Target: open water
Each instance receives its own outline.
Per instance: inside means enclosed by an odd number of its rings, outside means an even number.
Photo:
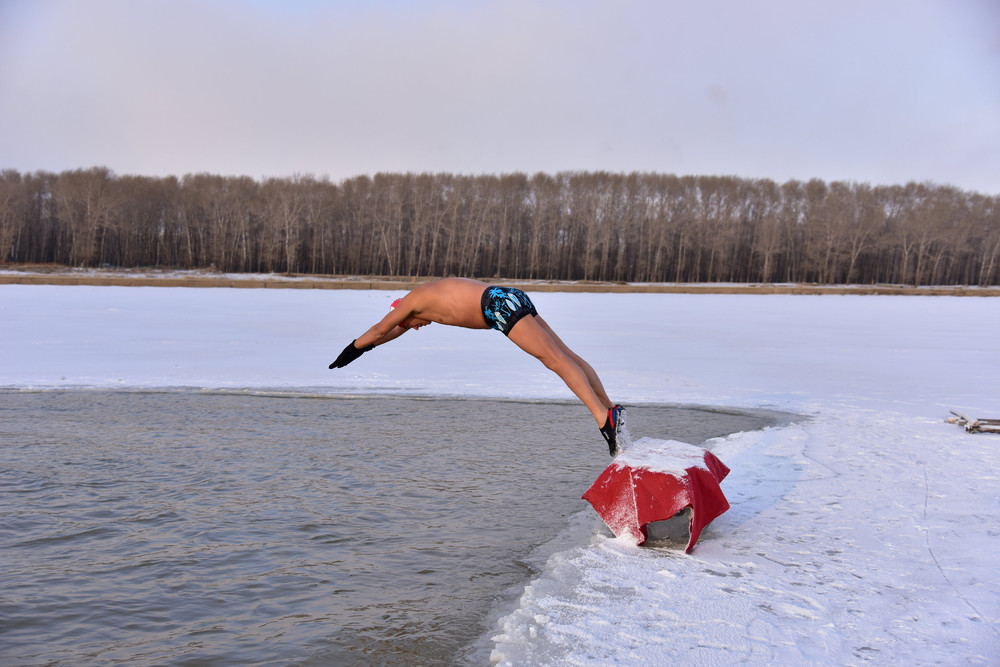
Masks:
[[[277,392],[132,391],[0,391],[0,665],[201,665],[301,664],[306,665],[444,665],[464,663],[502,593],[525,583],[535,574],[524,556],[559,532],[569,517],[587,507],[579,497],[611,460],[589,413],[577,403],[386,397],[339,397]],[[692,442],[776,423],[774,414],[668,406],[628,406],[631,433]]]

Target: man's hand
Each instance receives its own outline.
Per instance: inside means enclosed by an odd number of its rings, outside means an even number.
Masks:
[[[330,364],[329,368],[331,369],[344,367],[358,358],[364,353],[374,348],[374,344],[360,349],[355,346],[356,339],[347,345],[334,362]]]

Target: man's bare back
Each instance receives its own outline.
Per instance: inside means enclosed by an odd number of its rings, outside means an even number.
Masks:
[[[442,324],[477,329],[488,328],[481,309],[481,298],[488,285],[480,281],[463,278],[449,278],[423,284],[405,296],[396,309],[410,312],[413,317]]]

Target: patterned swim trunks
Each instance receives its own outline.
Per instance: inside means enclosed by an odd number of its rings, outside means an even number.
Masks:
[[[490,286],[483,293],[481,300],[481,305],[486,322],[490,327],[499,330],[507,337],[515,324],[526,315],[537,316],[537,311],[529,298],[521,289],[495,286]]]

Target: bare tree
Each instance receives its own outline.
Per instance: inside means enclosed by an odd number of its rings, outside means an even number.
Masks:
[[[377,174],[334,183],[308,176],[264,180],[201,174],[162,178],[117,176],[104,167],[58,173],[0,171],[0,261],[130,266],[174,266],[232,271],[272,271],[433,276],[454,274],[519,278],[713,282],[741,281],[877,282],[997,284],[1000,279],[1000,198],[927,183],[890,186],[818,181],[777,183],[731,177],[591,172],[525,175]]]

